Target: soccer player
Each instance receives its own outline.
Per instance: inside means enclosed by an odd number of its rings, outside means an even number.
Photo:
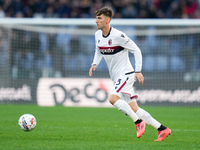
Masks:
[[[146,124],[150,125],[158,130],[158,138],[154,141],[161,141],[165,139],[171,132],[169,128],[164,126],[152,117],[148,112],[143,109],[139,107],[136,100],[138,96],[134,92],[133,85],[137,78],[140,84],[143,86],[144,78],[141,72],[142,68],[142,55],[140,50],[136,44],[124,33],[110,26],[110,22],[113,16],[113,10],[107,6],[100,9],[95,12],[96,16],[96,25],[99,30],[95,33],[95,37],[96,47],[94,58],[92,65],[89,71],[89,76],[93,76],[93,71],[95,71],[103,56],[107,64],[110,76],[114,84],[108,99],[110,103],[114,106],[119,110],[130,117],[135,123],[137,132],[137,137],[140,138],[145,131]],[[128,54],[129,51],[134,54],[135,60],[135,71],[130,62]]]

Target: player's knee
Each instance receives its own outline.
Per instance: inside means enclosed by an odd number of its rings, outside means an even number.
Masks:
[[[115,102],[120,99],[120,97],[116,95],[110,95],[108,99],[111,104],[114,105]]]
[[[139,107],[136,100],[134,100],[130,102],[129,105],[135,113],[138,111]]]
[[[114,99],[109,99],[109,101],[113,106],[116,101],[112,100]]]

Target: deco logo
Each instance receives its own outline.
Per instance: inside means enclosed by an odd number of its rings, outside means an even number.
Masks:
[[[112,81],[108,79],[86,79],[88,78],[82,79],[72,79],[74,78],[68,79],[63,78],[61,79],[53,79],[43,78],[45,79],[40,79],[37,90],[37,101],[38,105],[43,106],[53,106],[57,105],[76,106],[92,106],[99,107],[102,105],[109,105],[105,107],[110,107],[110,104],[108,101],[108,95],[109,93],[108,89],[111,89],[112,85]]]

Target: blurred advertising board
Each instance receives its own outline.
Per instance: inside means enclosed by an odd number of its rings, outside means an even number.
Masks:
[[[110,79],[102,78],[103,79],[95,78],[41,78],[38,83],[37,92],[37,102],[39,106],[50,106],[61,105],[65,106],[86,107],[112,107],[112,105],[108,102],[108,98],[110,91],[112,88],[112,82]],[[168,89],[162,89],[162,87],[158,89],[142,89],[140,86],[140,89],[136,89],[136,93],[139,95],[138,102],[141,104],[147,104],[152,103],[156,106],[156,103],[171,104],[183,104],[190,103],[200,104],[200,87],[192,90],[188,89],[176,89],[172,90]]]
[[[17,103],[26,104],[36,104],[36,94],[37,80],[10,80],[0,86],[0,103],[4,103],[13,104]]]

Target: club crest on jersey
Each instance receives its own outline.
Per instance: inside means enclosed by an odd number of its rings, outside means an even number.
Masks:
[[[111,45],[112,43],[112,39],[109,39],[108,44]]]

